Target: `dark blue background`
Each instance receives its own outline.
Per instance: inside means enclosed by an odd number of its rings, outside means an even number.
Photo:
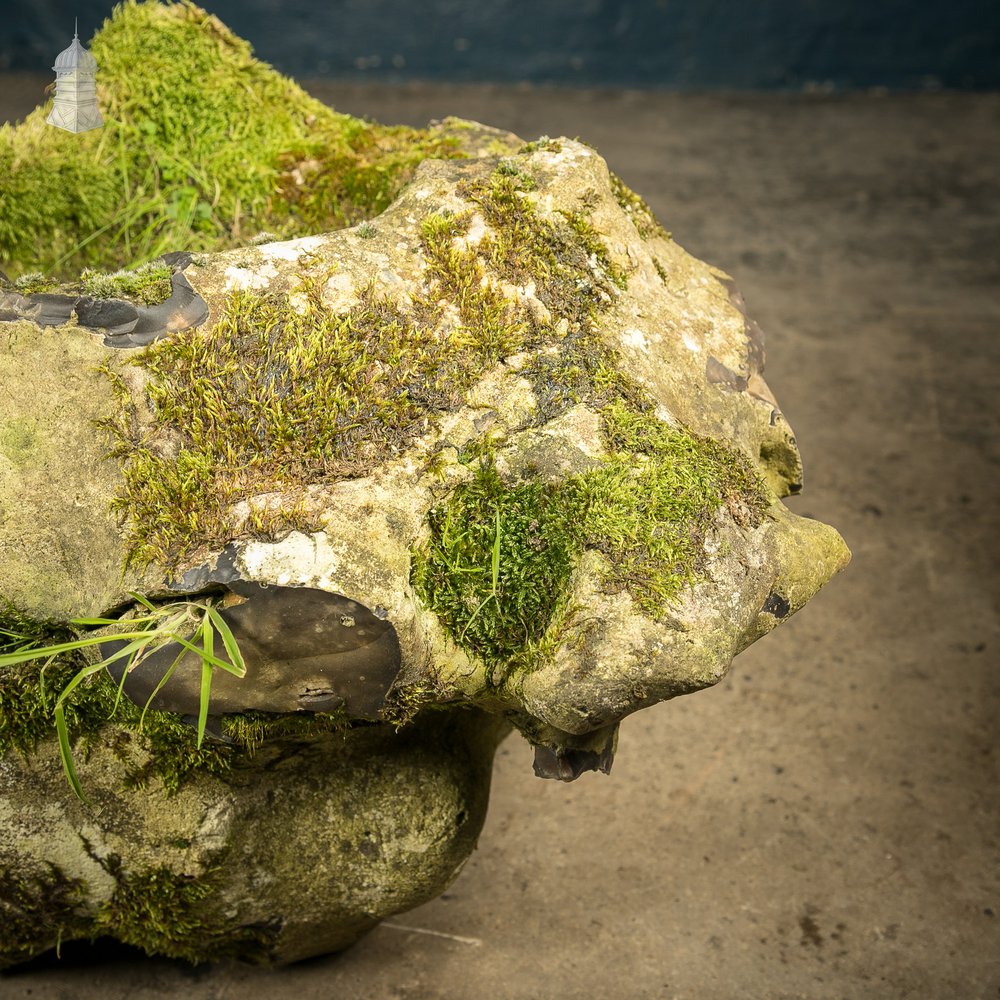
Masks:
[[[874,87],[1000,89],[1000,0],[477,0],[209,0],[205,5],[253,44],[258,55],[289,74],[304,78],[323,76],[345,79],[487,81],[685,88],[800,88],[813,85],[845,89]],[[79,15],[81,38],[89,39],[112,6],[101,0],[0,0],[0,69],[48,71],[55,55],[72,37],[73,15]]]

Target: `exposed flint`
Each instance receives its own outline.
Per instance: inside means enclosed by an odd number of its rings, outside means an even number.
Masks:
[[[536,776],[564,781],[573,781],[586,771],[599,771],[606,774],[610,773],[617,744],[618,722],[583,737],[586,741],[592,743],[589,747],[535,745],[533,767]],[[597,737],[595,749],[593,737]]]

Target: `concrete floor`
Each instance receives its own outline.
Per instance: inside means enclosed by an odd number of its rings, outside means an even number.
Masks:
[[[445,897],[389,921],[347,953],[276,972],[183,965],[120,951],[76,951],[0,978],[2,1000],[156,998],[176,992],[194,1000],[355,997],[392,1000],[659,998],[995,998],[1000,996],[1000,820],[998,756],[998,397],[1000,393],[1000,95],[871,97],[705,96],[444,87],[368,88],[325,84],[318,94],[351,113],[416,124],[451,112],[513,129],[524,136],[578,134],[597,146],[626,181],[644,195],[684,247],[733,273],[768,337],[768,378],[795,429],[807,465],[806,491],[792,507],[838,526],[854,551],[854,564],[799,615],[742,655],[720,686],[626,719],[614,772],[565,785],[533,778],[528,748],[512,737],[498,754],[491,811],[476,854]],[[35,101],[42,82],[7,86],[7,98]]]

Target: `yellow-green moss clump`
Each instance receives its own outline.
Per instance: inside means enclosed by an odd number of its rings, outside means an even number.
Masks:
[[[240,245],[262,228],[286,236],[334,229],[382,211],[422,158],[455,154],[455,142],[406,127],[383,127],[336,113],[252,55],[250,45],[205,11],[189,3],[127,2],[117,7],[89,45],[99,65],[98,94],[105,123],[101,129],[77,135],[46,125],[47,105],[36,110],[21,124],[0,126],[0,265],[69,277],[86,265],[112,269],[150,259],[167,250],[214,250]]]
[[[150,262],[134,268],[125,268],[109,273],[86,268],[80,276],[80,285],[82,293],[97,298],[125,298],[148,305],[154,305],[164,301],[171,296],[171,268],[160,262]]]
[[[227,926],[218,916],[206,917],[206,906],[218,889],[217,869],[196,877],[177,873],[165,866],[152,866],[136,871],[126,871],[117,855],[109,855],[101,864],[116,881],[115,893],[98,909],[92,934],[108,934],[149,954],[184,959],[194,964],[237,957],[245,961],[266,961],[269,947],[277,935],[278,926],[242,927]],[[225,864],[223,855],[217,864]]]
[[[467,233],[472,215],[433,215],[424,221],[421,240],[429,284],[405,312],[368,288],[353,309],[337,314],[324,304],[321,292],[324,275],[307,276],[291,295],[243,291],[232,293],[212,330],[180,333],[127,360],[153,376],[147,391],[157,426],[181,431],[183,446],[169,458],[138,432],[125,384],[117,380],[122,411],[107,424],[124,467],[125,486],[113,507],[129,524],[131,564],[176,563],[192,548],[247,533],[265,537],[277,530],[311,526],[305,515],[290,508],[278,513],[256,508],[238,514],[233,506],[246,497],[363,475],[388,457],[400,453],[422,428],[427,411],[461,407],[465,390],[487,369],[509,354],[560,336],[567,341],[566,357],[576,356],[570,346],[585,334],[596,311],[611,301],[610,290],[624,281],[586,218],[577,214],[542,220],[527,199],[531,179],[496,171],[483,181],[464,185],[461,192],[481,209],[494,231],[474,245],[457,246],[455,238]],[[552,311],[552,323],[541,324],[504,292],[500,285],[534,283],[537,297]],[[457,305],[460,324],[443,323],[445,302]],[[561,334],[553,327],[560,317],[572,322]]]
[[[63,281],[36,271],[25,272],[12,282],[13,287],[19,294],[28,295],[43,292],[84,295],[96,298],[121,298],[149,306],[162,303],[172,295],[171,268],[162,261],[145,263],[133,268],[123,268],[109,273],[86,267],[76,280]]]
[[[535,667],[559,639],[569,607],[569,580],[573,563],[584,549],[597,549],[607,558],[610,568],[603,583],[612,593],[626,588],[642,611],[651,616],[661,616],[684,587],[696,581],[705,561],[703,539],[717,511],[724,506],[739,524],[759,524],[770,498],[743,455],[667,425],[650,413],[635,412],[620,400],[602,410],[604,437],[610,456],[600,467],[553,484],[530,481],[504,482],[489,459],[480,462],[474,477],[430,513],[431,541],[415,555],[412,582],[422,601],[438,614],[458,643],[496,669],[489,676],[500,679],[516,667]]]
[[[655,236],[670,240],[671,235],[658,220],[649,205],[634,191],[625,184],[615,173],[611,172],[610,175],[612,191],[618,204],[633,223],[642,239],[648,239]]]

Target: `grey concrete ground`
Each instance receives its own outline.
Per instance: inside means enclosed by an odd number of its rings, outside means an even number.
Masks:
[[[798,616],[744,654],[719,687],[641,713],[624,722],[615,771],[564,785],[533,778],[527,747],[512,737],[498,755],[491,811],[476,855],[444,898],[388,922],[347,953],[276,972],[239,968],[196,968],[118,953],[45,962],[0,979],[2,1000],[189,997],[193,1000],[364,998],[528,1000],[798,998],[995,998],[1000,996],[1000,820],[998,756],[998,397],[1000,393],[1000,95],[813,98],[771,96],[711,97],[479,88],[360,88],[326,84],[317,92],[345,111],[414,124],[451,112],[508,127],[525,136],[577,134],[596,145],[625,180],[645,196],[682,245],[733,273],[768,337],[768,378],[798,434],[807,469],[806,491],[792,506],[840,527],[855,555],[853,565]],[[7,99],[37,99],[32,88],[10,85]]]

